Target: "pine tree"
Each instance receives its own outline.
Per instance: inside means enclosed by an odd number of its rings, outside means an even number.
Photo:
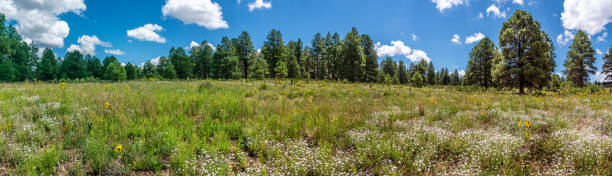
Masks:
[[[488,87],[492,86],[492,75],[491,71],[493,66],[493,60],[497,51],[494,43],[487,37],[485,37],[473,48],[470,54],[470,59],[468,62],[466,73],[466,82],[471,85],[475,85],[484,87],[488,88]]]
[[[406,66],[404,62],[400,60],[398,66],[397,72],[399,81],[399,83],[403,84],[407,84],[409,82],[408,79],[407,75]]]
[[[551,72],[550,67],[550,48],[543,33],[540,29],[540,23],[534,20],[528,12],[516,10],[513,15],[504,23],[500,32],[499,42],[503,57],[496,63],[504,66],[497,66],[495,73],[499,79],[508,79],[512,82],[504,83],[511,86],[518,85],[520,93],[524,93],[524,88],[538,88],[548,84]]]
[[[169,57],[168,57],[174,66],[178,78],[183,79],[191,78],[193,73],[193,64],[191,58],[188,57],[182,47],[178,47],[176,50],[174,47],[170,50],[170,54]]]
[[[134,80],[138,78],[137,67],[129,62],[128,63],[124,68],[125,68],[126,75],[126,79],[129,80]]]
[[[251,75],[251,78],[256,79],[263,79],[267,77],[269,73],[268,68],[268,66],[265,60],[259,55],[257,55],[257,56],[254,60],[253,65],[250,67],[249,67]]]
[[[348,33],[344,39],[342,50],[342,55],[340,65],[338,66],[339,78],[342,79],[346,79],[352,82],[359,81],[363,76],[365,64],[365,57],[363,53],[363,49],[361,47],[361,43],[359,35],[357,30],[354,26],[351,32]]]
[[[37,68],[37,76],[39,80],[44,80],[42,81],[57,79],[58,77],[58,72],[59,70],[58,65],[55,54],[53,52],[50,48],[46,48],[43,52],[42,58],[40,62],[38,64],[36,68]]]
[[[286,64],[287,62],[288,73],[288,77],[291,78],[297,78],[301,77],[301,70],[300,65],[298,59],[298,54],[302,55],[301,54],[301,52],[297,54],[295,53],[298,47],[298,43],[294,41],[290,41],[285,48],[284,52],[283,53],[283,59],[284,57]]]
[[[321,35],[320,33],[316,33],[312,41],[312,48],[310,49],[310,53],[313,62],[311,76],[314,79],[322,79],[323,75],[327,75],[327,72],[323,73],[322,69],[325,64],[326,67],[326,63],[322,63],[322,59],[324,52],[324,40]]]
[[[387,57],[381,64],[383,72],[391,77],[394,77],[396,75],[398,66],[395,63],[392,59],[391,57]]]
[[[435,70],[432,62],[430,61],[427,65],[427,84],[430,85],[435,85],[436,79],[435,79],[436,77]]]
[[[213,56],[213,61],[212,59],[211,67],[212,77],[218,79],[227,79],[234,78],[234,74],[237,70],[238,58],[234,55],[235,49],[232,41],[227,37],[223,37],[222,42],[217,46],[217,50]]]
[[[155,65],[154,65],[149,61],[148,61],[144,63],[143,69],[142,76],[146,78],[150,78],[158,76],[157,75],[157,73]]]
[[[87,55],[85,60],[87,67],[87,77],[91,77],[100,78],[103,76],[103,72],[104,72],[102,63],[101,62],[97,57],[89,55]]]
[[[423,78],[419,72],[415,72],[412,76],[411,81],[412,85],[416,87],[422,87],[424,83],[423,84],[424,80]]]
[[[252,59],[251,55],[253,52],[254,48],[249,33],[245,31],[243,31],[241,35],[237,38],[235,45],[236,56],[238,57],[239,62],[239,66],[242,74],[242,78],[247,79],[249,78],[249,67],[252,62],[254,62],[250,59]]]
[[[268,64],[271,76],[275,76],[280,75],[276,73],[276,67],[278,67],[278,62],[282,61],[283,60],[284,44],[282,37],[282,35],[280,31],[273,29],[268,35],[261,52],[263,53],[264,58]]]
[[[363,80],[367,82],[374,82],[377,80],[378,68],[378,57],[377,55],[375,46],[369,35],[364,34],[362,35],[361,36],[361,46],[363,49],[366,60],[366,62],[364,70],[364,76]],[[401,81],[402,80],[400,76],[400,83]]]
[[[62,63],[62,69],[63,75],[66,78],[70,79],[74,79],[85,78],[87,69],[87,65],[83,59],[83,55],[77,50],[69,52],[65,55],[64,61]]]
[[[214,52],[212,48],[208,42],[204,41],[200,46],[196,46],[192,48],[190,52],[190,56],[194,62],[194,66],[193,70],[194,74],[194,77],[200,79],[205,79],[209,77],[210,76],[211,64]]]
[[[177,75],[173,64],[164,56],[162,56],[161,58],[160,56],[160,61],[158,65],[157,64],[157,69],[156,69],[159,75],[163,77],[165,79],[176,79],[177,77]]]
[[[576,35],[573,41],[567,54],[567,58],[564,64],[565,69],[564,72],[568,80],[572,81],[576,87],[584,87],[588,83],[589,79],[589,74],[595,74],[596,68],[594,65],[595,59],[595,50],[591,47],[591,42],[587,34],[583,31],[579,30]]]
[[[612,81],[612,46],[608,51],[603,57],[604,63],[602,67],[602,74],[606,76],[604,80],[611,81]]]
[[[112,62],[107,66],[105,71],[104,73],[104,77],[108,79],[107,80],[117,81],[121,81],[126,80],[126,72],[125,68],[120,65],[122,64],[117,61],[113,61],[115,62]]]

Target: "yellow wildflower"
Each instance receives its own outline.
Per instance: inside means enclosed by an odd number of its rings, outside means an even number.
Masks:
[[[531,137],[531,134],[528,132],[526,132],[525,135],[528,139],[529,138]]]
[[[521,121],[518,122],[518,127],[520,127],[521,126],[523,122]]]
[[[63,82],[59,84],[59,87],[62,88],[66,88],[66,84]]]
[[[525,121],[525,125],[528,127],[530,127],[531,126],[531,122],[529,121]]]
[[[120,144],[118,145],[114,148],[114,150],[115,152],[120,153],[122,150],[122,145]]]
[[[104,105],[105,108],[110,108],[110,103],[108,102],[107,101]]]

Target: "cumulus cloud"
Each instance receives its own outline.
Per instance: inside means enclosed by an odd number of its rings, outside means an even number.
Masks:
[[[432,0],[432,2],[436,4],[436,8],[441,12],[442,12],[446,9],[453,8],[451,7],[460,5],[464,3],[464,0]]]
[[[597,74],[593,75],[594,79],[594,81],[601,82],[608,82],[612,81],[611,79],[606,79],[608,75],[601,72],[597,72],[595,73]]]
[[[162,8],[162,15],[167,16],[173,17],[180,20],[186,24],[195,24],[206,28],[210,30],[226,28],[229,28],[229,26],[223,18],[222,14],[221,7],[218,3],[214,3],[209,0],[167,0],[165,5]]]
[[[95,55],[96,44],[105,47],[112,47],[111,43],[102,41],[96,36],[82,35],[84,36],[79,37],[77,41],[78,45],[72,44],[67,50],[68,52],[75,51],[80,51],[82,54],[87,55],[87,54],[91,55]]]
[[[376,49],[378,56],[378,57],[391,56],[389,57],[398,56],[403,56],[413,62],[416,62],[422,60],[431,61],[431,60],[424,51],[415,49],[414,50],[407,46],[401,41],[391,41],[391,45],[383,45],[379,42],[376,43]]]
[[[612,1],[608,0],[565,0],[563,5],[564,9],[561,15],[562,24],[565,29],[575,30],[580,29],[586,31],[588,34],[593,35],[597,34],[604,30],[606,25],[612,21]]]
[[[150,63],[156,66],[158,65],[160,61],[160,57],[157,57],[149,60],[146,60],[152,62]],[[140,68],[143,68],[145,63],[146,63],[146,61],[144,62],[140,64],[139,65]]]
[[[487,16],[490,16],[491,14],[495,16],[496,17],[501,18],[505,18],[506,16],[506,12],[502,12],[495,4],[493,4],[486,9]]]
[[[598,55],[602,55],[603,53],[601,50],[597,49],[596,50],[596,54]]]
[[[484,17],[483,13],[481,12],[480,11],[478,18],[483,19]]]
[[[602,35],[601,34],[598,38],[597,36],[597,41],[600,42],[601,42],[605,41],[608,35],[608,33],[607,32],[603,32]]]
[[[157,32],[158,31],[162,31],[163,29],[162,27],[156,24],[147,24],[145,25],[131,30],[127,30],[127,34],[128,36],[139,40],[146,41],[151,41],[159,43],[165,43],[166,39],[160,36]]]
[[[451,42],[458,44],[461,44],[460,40],[460,36],[456,34],[454,34],[452,40],[451,38]]]
[[[461,70],[459,71],[458,72],[458,73],[460,77],[464,77],[465,75],[465,70]]]
[[[189,46],[185,47],[187,49],[192,49],[193,47],[200,46],[200,44],[194,41],[191,41]],[[204,43],[209,46],[214,50],[216,50],[216,47],[210,43],[208,42]]]
[[[563,34],[559,34],[557,37],[557,43],[561,45],[565,45],[569,43],[570,41],[574,39],[575,35],[571,32],[567,30],[565,30]]]
[[[523,6],[523,0],[513,0],[512,2],[515,4],[517,4]]]
[[[262,0],[255,0],[254,2],[250,3],[249,2],[248,8],[249,6],[249,11],[252,11],[256,9],[269,9],[273,6],[272,5],[270,2],[266,2]]]
[[[70,29],[67,22],[60,20],[58,16],[69,12],[80,14],[87,9],[83,1],[84,0],[49,0],[45,1],[41,0],[0,0],[0,12],[4,14],[8,20],[13,20],[17,22],[16,28],[19,34],[23,35],[28,41],[34,41],[42,47],[58,47],[60,48],[64,46],[64,39],[68,36]]]
[[[115,55],[121,55],[125,54],[124,52],[118,49],[113,49],[115,50],[110,49],[112,50],[104,50],[105,53]]]
[[[479,32],[478,33],[474,33],[473,35],[467,37],[465,41],[466,44],[471,44],[475,42],[479,41],[485,38],[485,35]]]
[[[414,41],[418,40],[418,36],[415,34],[411,34],[412,40],[413,41]]]

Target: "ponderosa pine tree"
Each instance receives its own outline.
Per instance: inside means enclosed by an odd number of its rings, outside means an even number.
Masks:
[[[345,79],[352,82],[359,81],[363,76],[365,64],[365,57],[363,53],[363,49],[361,47],[361,43],[359,34],[356,28],[354,26],[351,32],[348,33],[344,39],[342,47],[342,55],[340,64],[338,68],[339,76],[340,79]]]
[[[473,48],[470,54],[470,58],[468,62],[465,79],[466,79],[467,84],[480,86],[488,88],[488,87],[492,86],[492,74],[493,60],[495,57],[497,50],[494,43],[487,37],[485,37]]]
[[[59,68],[58,70],[58,65],[55,54],[53,53],[52,49],[48,48],[46,48],[43,52],[42,58],[41,60],[38,64],[36,68],[37,68],[37,76],[39,80],[43,80],[43,81],[56,79],[60,76],[58,74]]]
[[[239,66],[241,73],[242,78],[244,79],[248,79],[249,77],[249,67],[252,62],[253,57],[251,57],[252,52],[253,53],[254,48],[249,34],[247,31],[243,31],[241,35],[239,36],[234,44],[235,46],[235,54],[238,58],[239,62]]]
[[[412,76],[411,81],[412,85],[416,87],[422,87],[424,83],[424,79],[423,78],[419,72],[415,72]]]
[[[327,75],[327,72],[323,73],[323,65],[326,65],[326,63],[322,63],[322,60],[325,49],[324,46],[324,40],[321,35],[320,33],[316,33],[312,41],[312,47],[310,50],[310,54],[312,58],[313,63],[313,67],[311,77],[314,79],[322,79],[323,75]]]
[[[124,70],[125,68],[126,78],[128,80],[134,80],[138,78],[138,68],[134,65],[129,62],[125,65]]]
[[[234,56],[235,49],[232,41],[227,37],[223,37],[222,42],[217,46],[217,50],[213,56],[213,61],[212,59],[211,67],[212,77],[218,79],[229,79],[234,77],[234,74],[237,68],[238,61],[238,57]]]
[[[404,62],[405,61],[400,60],[398,64],[397,75],[398,73],[398,80],[400,84],[407,84],[409,81],[407,75],[406,66]]]
[[[74,79],[85,78],[87,70],[87,66],[83,58],[83,55],[77,50],[73,50],[75,51],[68,52],[65,56],[64,60],[62,63],[61,69],[63,73],[62,74],[63,78]]]
[[[370,82],[375,82],[377,81],[378,69],[378,58],[375,45],[374,44],[369,35],[365,34],[361,35],[361,46],[363,49],[366,61],[364,71],[364,76],[363,81]],[[400,76],[400,83],[402,79]]]
[[[168,57],[174,66],[178,78],[183,79],[187,79],[192,77],[193,69],[193,64],[191,58],[186,55],[186,53],[182,47],[175,48],[173,46]]]
[[[85,58],[85,60],[87,67],[87,77],[91,77],[100,78],[102,77],[104,72],[102,63],[101,62],[97,57],[89,55],[88,54]]]
[[[427,84],[430,85],[435,85],[436,81],[436,76],[434,66],[432,61],[430,61],[427,65],[427,77],[426,75],[427,80]]]
[[[595,59],[595,50],[591,47],[591,42],[587,34],[583,31],[579,30],[576,35],[571,44],[564,65],[565,68],[564,73],[567,79],[573,82],[575,87],[585,87],[589,80],[589,74],[594,74],[597,69],[594,65]]]
[[[604,63],[602,67],[602,74],[606,76],[604,80],[611,81],[612,81],[612,46],[608,51],[603,57]]]
[[[389,75],[392,79],[395,76],[397,72],[397,68],[398,68],[396,64],[392,59],[391,57],[387,57],[386,59],[382,61],[381,66],[383,68],[381,68],[384,73]]]
[[[283,57],[282,57],[285,61],[286,64],[287,62],[288,76],[290,78],[299,78],[301,75],[301,70],[297,55],[294,53],[294,49],[291,48],[297,48],[297,42],[293,41],[289,41],[283,52]]]
[[[158,64],[156,69],[158,74],[165,79],[176,79],[177,77],[177,75],[174,66],[167,57],[163,56],[160,58],[159,64]]]
[[[276,72],[278,64],[278,62],[284,59],[282,58],[284,50],[284,43],[283,41],[281,32],[277,30],[273,29],[269,33],[262,49],[263,58],[265,59],[268,64],[269,68],[269,72],[271,76],[279,76]]]
[[[202,42],[200,46],[196,46],[192,48],[190,52],[190,56],[194,62],[194,66],[193,70],[194,74],[194,77],[200,79],[204,79],[209,78],[211,70],[211,68],[210,67],[214,52],[213,49],[208,42],[204,41],[205,42]]]
[[[501,82],[508,86],[517,86],[522,94],[525,88],[538,88],[548,84],[551,72],[550,67],[550,48],[541,30],[539,21],[534,21],[530,13],[520,10],[516,10],[513,15],[503,25],[500,31],[499,41],[503,57],[497,62],[500,66],[495,66],[497,77],[501,79],[506,79],[511,82]]]

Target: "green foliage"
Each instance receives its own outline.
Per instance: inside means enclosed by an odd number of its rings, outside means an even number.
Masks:
[[[552,72],[551,67],[553,59],[552,47],[547,39],[547,34],[541,30],[539,21],[534,21],[530,13],[520,10],[516,10],[513,15],[503,25],[500,31],[499,41],[502,54],[502,58],[495,61],[494,77],[497,77],[498,83],[504,83],[504,86],[518,87],[521,93],[524,93],[524,88],[541,88],[549,83]]]
[[[126,69],[120,65],[122,64],[117,61],[110,63],[106,68],[105,72],[104,73],[104,77],[108,80],[117,81],[121,81],[126,80],[127,77],[126,73]]]
[[[564,72],[567,79],[572,81],[576,87],[583,87],[588,84],[589,78],[589,74],[595,74],[596,68],[594,65],[595,59],[595,49],[592,48],[590,39],[588,35],[583,31],[579,30],[576,35],[570,46],[570,49],[567,54],[567,59],[564,64],[565,69]]]
[[[470,59],[469,59],[465,77],[466,81],[469,85],[475,85],[484,87],[488,88],[488,87],[492,86],[492,73],[493,61],[498,51],[493,42],[487,37],[485,37],[473,48],[470,54]]]
[[[168,57],[170,61],[174,67],[175,70],[178,78],[183,79],[187,79],[192,77],[193,69],[193,65],[194,65],[190,57],[186,55],[185,50],[181,47],[180,47],[176,49],[174,47],[170,50],[170,54]]]
[[[156,72],[161,76],[166,79],[176,79],[177,77],[177,73],[176,73],[174,65],[164,56],[163,56],[159,58],[160,60],[158,66],[157,64]]]
[[[611,48],[606,53],[603,57],[604,63],[602,67],[602,74],[607,75],[605,78],[605,80],[610,81],[612,81],[612,45]]]
[[[411,81],[412,85],[416,87],[422,87],[424,84],[424,80],[420,73],[419,72],[415,72],[412,76]]]
[[[340,79],[347,79],[352,82],[359,81],[363,78],[364,69],[366,61],[363,50],[361,47],[361,41],[357,30],[354,26],[351,32],[348,33],[344,39],[342,47],[342,51],[341,53],[342,57],[340,57],[341,61],[339,62],[338,69],[338,74]]]
[[[239,36],[234,44],[236,53],[235,53],[238,58],[239,64],[238,63],[241,73],[242,73],[241,77],[244,79],[248,79],[249,77],[249,68],[253,61],[254,57],[250,56],[255,52],[251,38],[248,32],[247,31],[243,31],[241,35]]]
[[[83,61],[83,56],[78,50],[76,50],[67,53],[61,66],[62,73],[61,74],[63,78],[71,79],[86,78],[87,66],[84,59]]]
[[[42,58],[37,67],[38,78],[41,80],[51,80],[56,79],[60,76],[58,74],[59,68],[58,70],[58,65],[55,54],[53,52],[50,48],[46,48],[43,52]]]

